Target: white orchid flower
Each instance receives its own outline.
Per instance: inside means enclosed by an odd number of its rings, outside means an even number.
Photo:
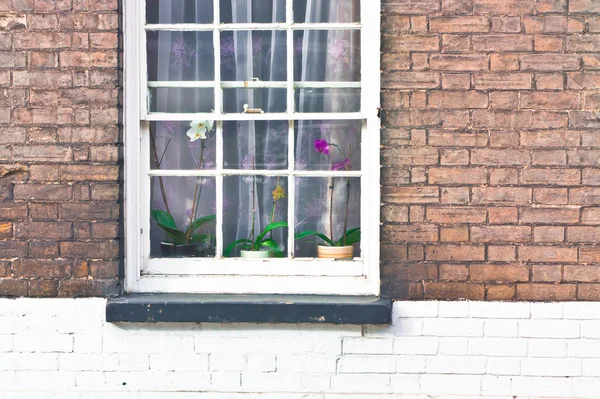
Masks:
[[[202,140],[206,139],[206,132],[207,132],[213,129],[214,121],[192,121],[190,124],[190,128],[186,133],[192,142],[202,138]]]

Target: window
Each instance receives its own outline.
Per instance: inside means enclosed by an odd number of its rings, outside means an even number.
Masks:
[[[132,292],[195,293],[255,293],[359,295],[379,294],[379,41],[379,0],[147,0],[125,2],[125,68],[126,290]],[[319,258],[318,245],[330,240],[347,259]]]

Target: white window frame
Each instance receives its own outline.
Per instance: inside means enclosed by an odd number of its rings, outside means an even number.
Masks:
[[[215,89],[215,113],[183,114],[147,113],[146,48],[146,30],[216,30],[225,28],[219,24],[219,0],[214,0],[214,24],[145,25],[145,0],[126,0],[124,4],[124,83],[125,231],[125,288],[127,292],[223,294],[301,294],[324,295],[379,295],[380,287],[379,259],[380,245],[380,122],[378,113],[380,101],[380,0],[361,0],[361,23],[345,24],[294,24],[291,2],[287,6],[285,23],[226,25],[227,30],[275,29],[287,31],[287,46],[292,49],[294,29],[361,29],[361,113],[294,113],[294,89],[303,85],[293,81],[293,51],[288,51],[288,80],[282,87],[288,88],[288,112],[279,114],[221,114],[222,87],[231,85],[221,83],[219,57],[215,57],[215,82],[157,82],[149,84],[155,87],[211,87]],[[362,171],[336,172],[336,176],[362,177],[361,196],[361,242],[362,258],[352,261],[338,261],[311,259],[280,259],[258,260],[218,258],[169,259],[167,264],[158,264],[149,256],[150,208],[150,176],[158,174],[150,169],[148,127],[150,121],[168,121],[215,120],[217,128],[217,148],[222,149],[222,121],[230,120],[342,120],[347,119],[362,120]],[[216,203],[221,208],[223,180],[222,155],[217,149],[217,169],[213,171],[160,171],[161,176],[215,176],[217,185]],[[245,171],[249,174],[296,176],[329,176],[329,172],[295,172],[291,161],[290,169],[281,171]],[[222,252],[222,212],[217,211],[217,254]],[[289,214],[294,216],[294,183],[288,184]],[[294,159],[294,127],[290,122],[289,158]],[[294,230],[290,227],[288,246],[292,252],[294,246]],[[214,34],[215,55],[220,53],[220,37]],[[310,87],[340,87],[336,84],[310,83]],[[272,86],[272,82],[246,82],[247,85]],[[167,268],[172,272],[167,274],[160,268]],[[341,84],[342,88],[354,85]]]

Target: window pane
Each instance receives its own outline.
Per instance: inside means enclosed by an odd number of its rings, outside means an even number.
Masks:
[[[345,82],[359,82],[361,77],[360,30],[338,30],[334,31],[320,30],[294,31],[294,81],[322,81]]]
[[[221,23],[273,23],[286,21],[286,4],[285,0],[221,0],[220,5]]]
[[[322,112],[359,112],[361,105],[361,89],[320,89],[310,88],[308,89],[298,89],[295,93],[295,99],[296,111],[304,113],[311,112],[319,113]]]
[[[268,81],[286,81],[287,77],[286,48],[286,31],[226,31],[221,33],[221,72],[223,81],[249,81],[253,80]]]
[[[342,177],[328,178],[297,177],[295,182],[297,195],[295,199],[295,235],[307,231],[315,231],[321,233],[335,242],[339,241],[343,244],[345,232],[360,227],[360,178],[346,178]],[[323,240],[315,236],[309,236],[305,238],[296,240],[294,256],[298,258],[317,257],[317,245],[326,244]],[[360,246],[358,242],[354,246],[354,257],[360,257]],[[333,203],[330,197],[333,191]]]
[[[189,23],[207,24],[213,22],[213,0],[146,0],[146,24],[166,24]]]
[[[310,0],[294,0],[294,21],[298,23],[348,23],[360,21],[360,0],[355,0],[321,1],[317,2]]]
[[[149,88],[149,112],[191,113],[212,113],[214,109],[214,89],[180,88]]]
[[[151,233],[151,257],[213,257],[215,253],[215,235],[216,229],[214,217],[216,205],[215,178],[209,177],[153,177],[151,183],[151,206],[152,212]],[[190,224],[195,230],[188,232]],[[194,207],[194,197],[196,201]]]
[[[354,121],[296,121],[295,125],[296,149],[295,166],[296,170],[333,170],[338,171],[361,170],[361,130],[362,120]]]
[[[147,35],[148,81],[213,81],[215,76],[214,71],[214,59],[213,32],[153,31],[149,31]]]
[[[287,111],[287,100],[286,89],[223,89],[223,113],[244,113],[246,104],[249,109],[253,109],[260,113],[260,111],[267,113],[282,113]]]
[[[287,178],[281,177],[251,176],[225,176],[224,181],[224,211],[223,232],[225,249],[238,240],[245,240],[250,239],[247,244],[253,242],[258,243],[256,239],[271,222],[287,222]],[[288,228],[277,228],[265,235],[265,239],[270,240],[262,249],[271,248],[272,257],[281,256],[287,257],[287,242]],[[238,257],[243,245],[232,248],[230,253],[226,251],[223,255]],[[252,234],[252,227],[254,223],[254,234]],[[278,199],[274,203],[274,198]]]
[[[243,121],[241,122],[224,122],[223,127],[224,157],[224,169],[232,169],[282,170],[288,168],[288,139],[289,123],[285,121]]]
[[[214,170],[216,166],[216,137],[214,125],[213,121],[208,122],[209,130],[204,133],[207,139],[196,139],[195,133],[198,132],[202,135],[202,129],[195,129],[198,125],[194,122],[194,128],[192,128],[190,122],[176,122],[168,121],[166,122],[154,122],[150,123],[150,132],[151,136],[150,145],[150,156],[152,169],[175,170],[194,170],[198,169],[209,170]],[[203,162],[199,161],[203,158]]]

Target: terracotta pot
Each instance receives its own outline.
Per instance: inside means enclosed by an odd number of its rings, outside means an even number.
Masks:
[[[172,243],[161,242],[161,253],[162,257],[169,258],[201,257],[207,257],[214,256],[213,250],[209,249],[205,249],[202,247],[202,243],[198,243],[186,245],[176,245]]]
[[[354,246],[343,246],[339,247],[325,246],[318,245],[318,258],[325,259],[353,259],[354,255]]]
[[[271,258],[272,256],[272,252],[270,251],[253,251],[241,250],[241,257],[243,258],[256,259],[260,259]]]

